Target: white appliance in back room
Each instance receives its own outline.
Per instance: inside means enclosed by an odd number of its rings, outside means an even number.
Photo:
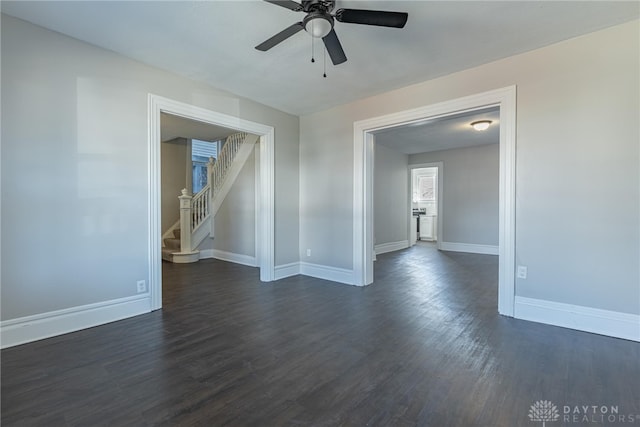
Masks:
[[[437,241],[437,210],[438,167],[430,167],[428,168],[412,169],[412,209],[413,219],[416,225],[416,240]]]

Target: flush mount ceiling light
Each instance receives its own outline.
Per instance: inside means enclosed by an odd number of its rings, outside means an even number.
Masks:
[[[487,129],[488,129],[492,122],[491,120],[480,120],[478,121],[472,122],[470,125],[477,131],[483,131]]]

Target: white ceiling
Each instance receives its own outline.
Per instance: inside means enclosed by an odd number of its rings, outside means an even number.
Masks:
[[[161,113],[161,139],[163,142],[172,140],[176,138],[182,138],[195,139],[205,141],[214,141],[222,139],[239,131],[231,129],[197,121],[165,113]]]
[[[443,150],[493,144],[499,142],[499,107],[494,107],[488,109],[478,110],[409,124],[374,132],[376,143],[407,154],[413,154]],[[479,120],[489,120],[493,122],[486,131],[476,131],[469,124]]]
[[[492,61],[634,19],[640,16],[640,3],[635,1],[565,1],[337,1],[337,7],[409,12],[408,25],[403,29],[336,23],[336,29],[349,61],[338,66],[327,63],[327,78],[322,78],[323,63],[321,54],[315,64],[310,63],[311,37],[302,31],[267,52],[256,51],[253,47],[305,16],[259,0],[210,1],[1,1],[2,12],[117,52],[143,62],[211,85],[297,115],[306,114]]]

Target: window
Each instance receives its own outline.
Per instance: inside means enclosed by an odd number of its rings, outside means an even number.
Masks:
[[[222,141],[214,141],[212,142],[192,139],[191,144],[192,180],[192,191],[195,194],[202,190],[207,184],[207,164],[211,156],[217,159],[218,151],[222,144]]]
[[[418,201],[435,201],[435,176],[418,176]]]

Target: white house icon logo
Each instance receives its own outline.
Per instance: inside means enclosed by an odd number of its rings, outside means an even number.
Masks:
[[[560,415],[557,408],[551,401],[542,400],[534,403],[530,408],[528,416],[532,421],[537,422],[542,422],[542,427],[545,427],[546,422],[551,422],[555,421],[559,419]]]

